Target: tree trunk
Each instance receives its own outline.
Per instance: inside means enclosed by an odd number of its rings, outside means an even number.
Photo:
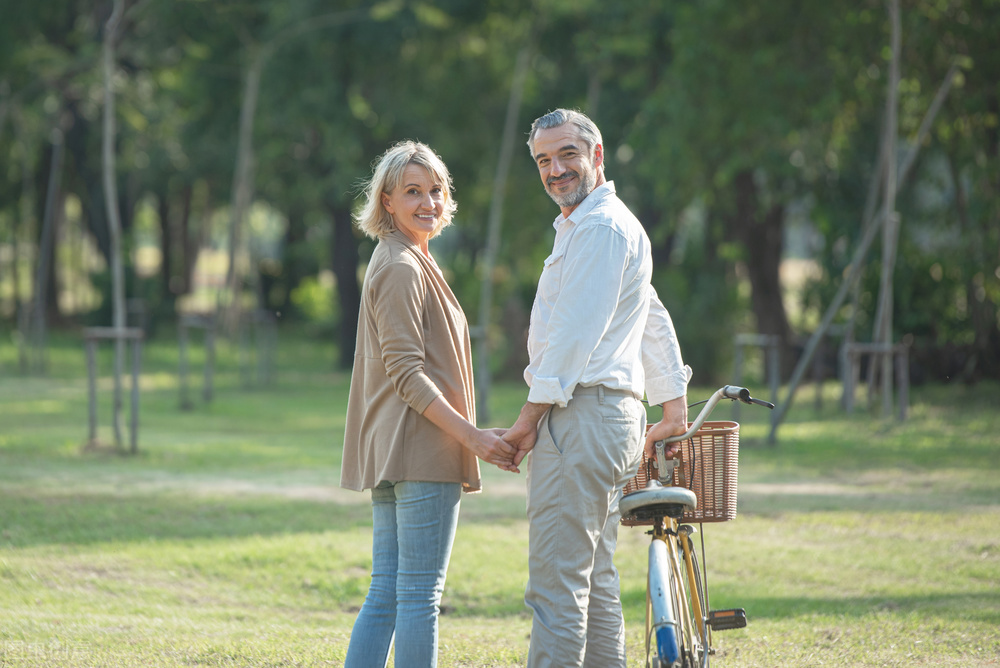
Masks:
[[[198,236],[193,235],[190,228],[191,222],[191,215],[193,204],[194,186],[188,182],[184,189],[182,214],[180,218],[180,224],[179,235],[183,251],[182,256],[180,281],[176,291],[178,295],[187,295],[193,291],[193,276],[200,249],[204,246],[207,234],[208,226],[203,224],[200,229]],[[210,199],[206,191],[205,201],[206,205]],[[199,209],[201,214],[205,215],[204,209]]]
[[[52,204],[50,237],[47,250],[48,258],[46,265],[47,275],[45,281],[44,308],[47,322],[57,326],[61,323],[63,315],[59,301],[60,288],[59,275],[61,270],[58,259],[58,251],[59,241],[63,234],[65,202],[65,195],[59,181],[57,181],[57,189]]]
[[[113,315],[113,326],[118,335],[115,339],[113,425],[116,446],[121,446],[122,376],[125,341],[122,337],[126,324],[126,310],[121,235],[115,167],[114,141],[116,136],[113,83],[114,57],[114,46],[124,4],[123,0],[115,0],[113,13],[106,23],[103,50],[104,98],[102,146],[104,191],[111,252]]]
[[[67,188],[75,191],[80,200],[84,218],[99,252],[110,268],[110,241],[108,232],[103,191],[103,174],[97,169],[98,165],[91,157],[96,148],[91,141],[91,124],[79,109],[77,104],[71,99],[66,101],[66,110],[69,118],[65,131],[65,148],[73,169],[66,171],[76,178]]]
[[[353,232],[350,207],[343,205],[331,205],[330,210],[333,220],[332,249],[332,267],[336,280],[340,309],[339,344],[340,355],[339,368],[350,369],[354,359],[361,295],[357,277],[359,264],[358,243]]]
[[[231,216],[229,232],[229,262],[227,270],[226,283],[229,301],[226,320],[231,328],[237,321],[238,314],[241,309],[240,298],[242,285],[236,265],[239,252],[244,242],[243,235],[244,218],[252,202],[254,186],[254,164],[252,137],[254,118],[257,106],[261,73],[267,57],[259,48],[250,48],[248,58],[249,62],[244,75],[237,144],[237,153],[231,192]],[[257,269],[252,267],[251,274]]]
[[[368,17],[368,10],[338,11],[296,23],[286,28],[266,44],[247,45],[248,62],[244,73],[237,146],[237,153],[231,192],[231,219],[229,233],[229,264],[226,281],[230,294],[230,311],[227,315],[231,325],[235,323],[240,309],[239,298],[241,282],[235,267],[236,254],[243,242],[243,222],[254,196],[254,173],[253,128],[263,68],[276,50],[304,33],[323,28],[338,26]],[[249,274],[256,283],[255,294],[259,294],[258,267],[252,266]]]
[[[479,308],[476,375],[477,414],[481,420],[489,420],[489,398],[491,383],[489,328],[492,319],[494,278],[493,274],[500,244],[500,234],[507,180],[513,155],[517,124],[534,42],[535,26],[531,26],[527,37],[518,54],[512,79],[506,111],[504,128],[501,136],[487,225],[487,238],[484,250],[484,269],[482,278]]]
[[[10,237],[13,256],[11,279],[15,320],[22,334],[27,329],[22,324],[23,318],[29,311],[21,299],[21,286],[20,273],[22,246],[28,232],[32,229],[35,218],[34,197],[34,181],[31,165],[29,142],[20,110],[15,110],[13,121],[16,143],[20,150],[22,184],[17,218],[12,222]],[[19,356],[22,374],[26,372],[27,362],[24,337],[18,338]]]
[[[757,333],[779,336],[786,352],[791,341],[791,332],[783,302],[780,280],[780,267],[782,258],[784,210],[783,206],[777,205],[762,213],[760,209],[757,188],[751,171],[745,170],[737,175],[734,182],[735,192],[735,212],[727,218],[729,237],[741,241],[747,252],[746,266],[751,284],[751,304],[757,323]],[[790,355],[783,354],[783,370],[789,366]]]
[[[29,350],[33,351],[33,361],[29,361],[28,367],[34,366],[35,371],[42,373],[46,371],[45,351],[46,339],[46,318],[51,300],[51,288],[54,283],[53,265],[57,202],[62,201],[59,196],[63,166],[64,147],[61,132],[55,130],[52,135],[52,148],[50,154],[44,204],[42,205],[43,217],[38,239],[32,305],[28,318],[23,320]]]
[[[288,211],[287,217],[288,223],[286,227],[282,249],[283,294],[279,303],[274,306],[283,313],[290,313],[294,307],[291,300],[292,293],[300,284],[304,277],[315,272],[317,266],[311,261],[305,261],[303,250],[306,244],[306,238],[307,228],[303,211],[296,209]]]
[[[895,338],[893,321],[894,295],[893,281],[900,227],[899,218],[895,210],[897,186],[897,163],[896,156],[898,116],[897,97],[900,76],[899,65],[901,42],[901,28],[899,0],[889,0],[889,14],[891,29],[891,49],[890,72],[887,89],[885,134],[886,178],[883,192],[885,209],[887,214],[883,228],[880,288],[872,340],[887,347],[893,343]],[[882,416],[887,418],[892,412],[892,379],[893,359],[888,352],[879,356],[881,363]]]
[[[175,228],[171,214],[171,206],[166,186],[157,193],[157,207],[161,230],[160,243],[161,260],[160,265],[160,290],[161,298],[165,304],[172,304],[177,296],[172,289],[174,273],[174,250],[177,246]]]

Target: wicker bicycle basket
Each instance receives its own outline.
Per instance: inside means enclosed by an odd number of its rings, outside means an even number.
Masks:
[[[691,439],[682,442],[681,457],[682,462],[674,472],[673,484],[691,489],[697,496],[697,509],[685,511],[682,519],[689,522],[702,523],[722,522],[734,519],[737,511],[737,488],[739,433],[739,424],[729,421],[706,421]],[[651,478],[655,479],[657,475],[653,462],[644,457],[636,477],[629,481],[623,491],[624,495],[643,489]],[[633,526],[653,524],[653,520],[623,520],[622,525]]]

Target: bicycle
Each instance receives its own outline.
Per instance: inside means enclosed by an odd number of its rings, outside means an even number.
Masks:
[[[714,393],[685,433],[656,443],[655,460],[646,459],[635,478],[625,487],[620,504],[623,526],[651,525],[648,567],[645,646],[647,668],[707,668],[713,653],[712,632],[745,627],[747,620],[744,608],[710,610],[707,581],[690,537],[698,530],[686,521],[700,524],[735,519],[736,509],[739,426],[736,422],[705,420],[723,398],[774,408],[773,404],[752,397],[746,388],[726,385]],[[681,456],[668,460],[664,455],[666,443],[682,442]],[[704,534],[701,538],[701,562],[705,561]]]

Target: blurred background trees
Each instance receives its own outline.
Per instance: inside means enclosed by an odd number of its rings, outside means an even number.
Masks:
[[[455,225],[432,245],[470,319],[476,322],[483,279],[495,281],[488,336],[494,375],[520,376],[527,315],[557,210],[544,193],[523,142],[532,119],[558,106],[577,107],[591,115],[605,134],[608,176],[645,225],[655,247],[655,285],[674,317],[686,355],[702,382],[723,378],[730,370],[732,332],[778,334],[792,357],[837,290],[861,231],[884,120],[889,33],[886,6],[879,1],[817,3],[790,0],[744,3],[731,0],[600,2],[592,0],[289,1],[127,0],[116,43],[117,180],[128,298],[143,301],[150,327],[172,326],[181,312],[211,312],[225,299],[267,310],[283,322],[307,325],[336,348],[341,367],[351,364],[363,268],[374,245],[352,228],[351,213],[372,161],[396,139],[417,138],[438,150],[454,174],[459,210]],[[948,69],[957,61],[960,71],[898,199],[901,226],[894,299],[895,338],[912,335],[915,379],[1000,378],[1000,69],[1000,3],[996,0],[907,0],[903,2],[899,145],[905,151]],[[26,338],[38,304],[51,326],[71,327],[111,321],[110,244],[101,178],[102,40],[112,1],[52,0],[32,3],[0,0],[0,327],[6,336]],[[483,275],[487,221],[515,61],[523,47],[530,53],[512,169],[507,177],[500,248],[492,276]],[[871,337],[879,286],[878,247],[867,256],[857,297],[843,307],[837,322],[853,321],[859,341]],[[256,64],[257,90],[244,180],[239,179],[240,116]],[[233,189],[247,187],[243,214]],[[48,209],[52,243],[43,239]]]

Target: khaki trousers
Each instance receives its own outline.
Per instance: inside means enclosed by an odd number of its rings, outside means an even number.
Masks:
[[[553,407],[540,422],[538,438],[527,465],[527,514],[529,521],[529,578],[524,601],[534,612],[528,660],[528,668],[583,666],[598,668],[625,667],[624,623],[621,609],[619,577],[613,563],[620,514],[617,506],[625,483],[635,474],[640,463],[646,418],[643,403],[629,392],[610,390],[602,387],[578,388],[566,408]]]

